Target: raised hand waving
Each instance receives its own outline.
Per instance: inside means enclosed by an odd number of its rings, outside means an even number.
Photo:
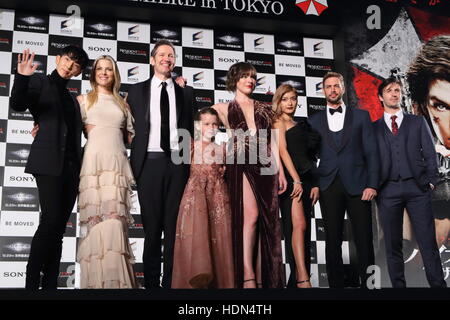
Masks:
[[[38,66],[38,65],[34,63],[35,52],[34,54],[34,52],[30,54],[30,51],[31,50],[27,49],[23,51],[23,54],[19,54],[18,57],[17,68],[17,72],[22,75],[29,76],[33,74],[36,70]]]

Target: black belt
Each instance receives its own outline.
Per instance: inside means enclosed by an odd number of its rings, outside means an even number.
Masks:
[[[156,159],[167,158],[171,158],[172,154],[177,155],[179,155],[179,151],[178,150],[174,150],[170,152],[172,153],[167,154],[164,152],[163,151],[159,152],[158,151],[152,152],[147,152],[146,157],[148,159]]]

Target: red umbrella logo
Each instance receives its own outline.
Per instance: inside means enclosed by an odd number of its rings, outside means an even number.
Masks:
[[[315,15],[319,16],[322,12],[328,8],[327,0],[296,0],[296,5],[307,15]]]

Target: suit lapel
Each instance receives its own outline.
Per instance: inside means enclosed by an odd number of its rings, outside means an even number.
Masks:
[[[337,151],[340,152],[345,146],[349,140],[349,139],[351,135],[353,124],[353,113],[352,108],[348,107],[347,106],[344,120],[343,133],[343,137],[341,143],[341,145],[339,146]]]
[[[402,131],[404,135],[405,139],[405,145],[408,150],[409,143],[408,145],[408,139],[409,135],[408,132],[410,128],[410,120],[409,115],[403,112],[403,119],[400,128]]]
[[[380,118],[378,122],[377,123],[377,129],[380,136],[383,137],[383,142],[384,140],[385,145],[388,145],[388,141],[387,141],[390,130],[387,126],[384,120],[384,118]]]
[[[83,126],[81,115],[81,107],[77,100],[74,96],[71,95],[73,103],[74,103],[75,111],[75,122],[77,145],[81,145],[81,134]],[[81,160],[82,157],[82,153],[80,153],[80,149],[78,147],[77,149],[77,153],[79,156]]]
[[[71,94],[72,100],[73,102],[75,107],[76,127],[81,127],[82,120],[81,117],[81,113],[80,106],[76,98],[74,98]]]
[[[184,99],[183,90],[175,81],[173,81],[175,90],[176,110],[177,127],[180,128],[180,121],[184,103]]]
[[[380,139],[379,138],[379,143],[382,144],[382,148],[380,147],[381,158],[382,158],[384,163],[386,163],[386,161],[385,157],[386,157],[388,152],[387,151],[389,148],[388,135],[390,131],[385,122],[383,117],[377,121],[376,126],[377,133]]]
[[[408,115],[404,113],[403,114],[403,118],[400,128],[407,132],[409,129],[410,123],[409,119],[410,120]]]
[[[55,98],[56,108],[57,111],[59,116],[64,117],[63,114],[62,103],[61,99],[57,85],[53,82],[51,78],[49,77],[50,92],[52,93]],[[64,123],[65,125],[65,122]]]
[[[150,126],[150,110],[151,84],[151,78],[149,79],[143,83],[143,90],[142,95],[143,107],[145,108],[144,112],[145,122],[147,124],[147,128],[151,127]]]

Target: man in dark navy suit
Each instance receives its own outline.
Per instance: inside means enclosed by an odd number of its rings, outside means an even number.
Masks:
[[[362,286],[366,287],[367,277],[367,268],[374,264],[374,256],[371,214],[371,201],[377,194],[379,171],[379,160],[373,128],[368,112],[363,110],[348,107],[344,104],[342,99],[345,89],[343,76],[339,73],[329,72],[323,77],[323,89],[327,102],[327,109],[314,115],[309,119],[311,126],[321,134],[322,142],[319,155],[320,161],[318,169],[320,196],[320,204],[326,235],[326,261],[329,286],[333,288],[341,288],[345,287],[344,278],[344,269],[342,257],[342,243],[344,218],[346,211],[349,216],[357,252],[358,270]]]
[[[434,219],[431,206],[431,193],[438,179],[437,159],[431,134],[428,126],[422,117],[403,113],[401,107],[402,87],[400,82],[394,78],[388,78],[379,86],[378,95],[384,109],[384,116],[374,124],[381,161],[380,190],[377,201],[381,223],[384,233],[388,270],[392,285],[396,288],[402,288],[406,287],[402,249],[403,212],[405,207],[409,215],[411,222],[423,260],[427,279],[431,287],[446,287],[439,253],[436,241]]]

